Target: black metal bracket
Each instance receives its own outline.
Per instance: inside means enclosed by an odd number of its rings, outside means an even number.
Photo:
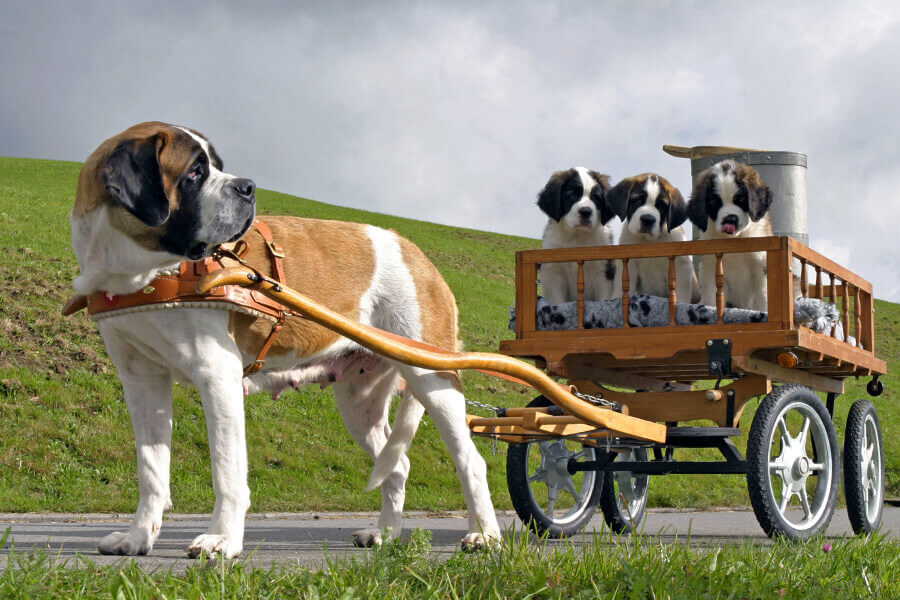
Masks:
[[[706,345],[708,369],[709,374],[723,378],[735,375],[731,369],[731,340],[727,338],[711,339],[707,340]]]

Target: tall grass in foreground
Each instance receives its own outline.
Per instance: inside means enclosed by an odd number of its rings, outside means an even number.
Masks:
[[[773,546],[759,546],[748,543],[707,548],[640,535],[621,540],[604,533],[586,537],[583,550],[569,545],[549,547],[531,543],[526,533],[515,535],[494,552],[437,556],[429,554],[430,533],[417,529],[405,540],[393,541],[361,558],[330,559],[322,571],[280,566],[258,568],[245,561],[193,566],[181,574],[161,571],[146,573],[134,561],[124,560],[117,565],[101,567],[82,557],[60,563],[44,551],[18,552],[0,542],[0,552],[8,551],[6,568],[0,575],[0,598],[87,598],[108,597],[125,600],[144,598],[275,598],[404,599],[455,598],[645,598],[662,599],[739,598],[900,598],[900,545],[880,537],[813,540],[804,544],[778,543]]]

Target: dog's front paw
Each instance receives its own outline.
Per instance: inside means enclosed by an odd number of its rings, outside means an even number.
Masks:
[[[367,548],[382,545],[382,532],[378,529],[363,529],[353,533],[351,537],[354,546],[362,548]]]
[[[461,541],[461,549],[465,552],[472,552],[497,547],[500,542],[500,536],[499,532],[487,533],[483,534],[479,532],[474,532],[466,535]]]
[[[115,532],[108,535],[101,539],[98,543],[97,548],[100,554],[107,555],[145,555],[149,553],[153,545],[153,540],[148,532],[137,531],[135,532]]]
[[[204,551],[208,556],[217,555],[228,559],[237,557],[242,552],[242,543],[227,536],[211,534],[204,534],[195,538],[186,550],[189,557],[194,558],[200,556]]]

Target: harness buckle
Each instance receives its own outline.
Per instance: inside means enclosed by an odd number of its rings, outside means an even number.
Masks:
[[[284,258],[285,255],[282,249],[278,244],[273,241],[268,241],[267,239],[266,243],[270,252],[274,256],[278,258]]]

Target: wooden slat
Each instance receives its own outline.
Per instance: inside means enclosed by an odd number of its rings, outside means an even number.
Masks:
[[[723,254],[718,252],[715,256],[716,261],[715,268],[715,274],[716,292],[715,296],[716,308],[716,317],[717,323],[722,323],[725,306],[724,283],[724,275]]]
[[[789,238],[777,238],[780,246],[779,251],[768,252],[766,258],[766,271],[768,310],[768,322],[776,323],[780,329],[789,329],[793,327],[792,284],[791,258],[787,251]]]
[[[854,337],[856,338],[856,342],[858,346],[862,344],[862,338],[863,334],[862,329],[861,308],[860,303],[860,289],[858,286],[854,286]]]
[[[734,253],[778,250],[781,246],[781,237],[764,237],[682,242],[671,242],[648,244],[631,244],[612,246],[602,246],[527,250],[518,252],[525,263],[571,262],[577,260],[620,260],[624,258],[638,258],[712,254],[719,253],[730,254]]]
[[[576,300],[577,310],[577,329],[584,329],[584,292],[585,288],[584,275],[584,261],[580,259],[577,263]]]
[[[816,281],[815,288],[816,290],[815,297],[821,299],[823,295],[822,268],[816,264],[815,271],[816,269]]]
[[[807,271],[807,262],[805,258],[800,258],[801,270],[800,278],[801,286],[801,292],[804,298],[808,297],[809,289],[808,290]]]
[[[860,305],[862,324],[862,348],[868,352],[874,353],[874,308],[871,294],[863,292]]]
[[[628,258],[624,258],[621,262],[621,276],[622,296],[621,300],[623,324],[623,328],[629,328],[629,305],[630,301],[629,292],[630,288],[629,269],[628,265],[629,261]]]
[[[830,277],[829,292],[829,302],[837,306],[838,302],[836,290],[835,276],[832,273]],[[831,326],[830,336],[836,339],[837,337],[837,321]]]
[[[841,394],[844,390],[843,382],[838,380],[813,374],[799,369],[788,369],[771,362],[751,357],[735,357],[732,362],[741,370],[762,375],[777,381],[798,383],[812,388],[819,391]]]
[[[517,275],[516,296],[517,318],[517,330],[519,338],[523,335],[536,330],[536,302],[537,290],[536,286],[537,272],[537,265],[533,263],[520,262],[517,255]],[[521,312],[517,311],[521,305]]]
[[[843,267],[799,242],[791,238],[787,238],[791,253],[799,258],[805,258],[810,263],[819,266],[832,275],[836,275],[842,280],[858,286],[871,294],[872,289],[871,284],[851,271]]]
[[[842,300],[841,321],[845,341],[850,334],[849,321],[849,285],[847,281],[842,281]]]
[[[669,256],[668,277],[667,282],[668,290],[669,326],[676,326],[676,309],[677,305],[676,284],[676,277],[675,258],[674,254]]]

